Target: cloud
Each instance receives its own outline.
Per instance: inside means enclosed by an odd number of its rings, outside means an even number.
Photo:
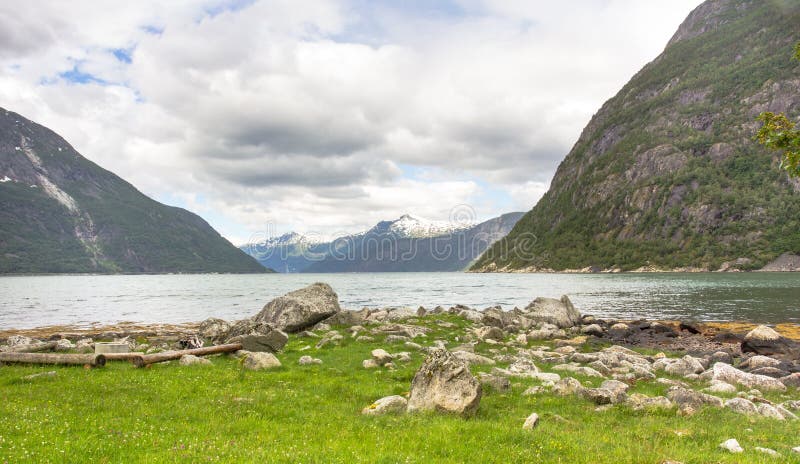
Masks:
[[[225,236],[242,240],[242,230],[257,230],[269,222],[284,230],[329,232],[364,230],[374,222],[407,212],[446,220],[449,209],[458,204],[476,204],[480,220],[506,212],[504,208],[529,209],[544,192],[555,169],[593,113],[640,68],[659,53],[681,21],[699,1],[643,2],[636,0],[600,0],[581,3],[581,8],[529,1],[457,0],[436,3],[347,0],[174,1],[113,2],[38,0],[0,8],[0,97],[2,105],[55,129],[86,156],[125,178],[148,194],[204,212]],[[437,173],[429,178],[413,178],[403,166]]]

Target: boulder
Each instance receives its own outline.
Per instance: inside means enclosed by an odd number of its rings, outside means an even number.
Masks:
[[[367,415],[399,414],[405,412],[407,407],[407,400],[403,397],[398,395],[395,395],[382,398],[362,410],[362,414]]]
[[[759,415],[765,417],[782,421],[785,420],[783,413],[774,406],[770,404],[762,403],[755,404],[759,414]]]
[[[626,404],[634,410],[670,409],[674,406],[670,400],[663,396],[650,397],[639,393],[633,393],[627,397]]]
[[[485,326],[481,327],[475,331],[475,335],[481,340],[490,340],[501,341],[506,337],[502,329],[492,326]]]
[[[393,360],[393,356],[384,350],[382,349],[375,349],[371,351],[371,355],[376,364],[380,366],[383,366],[389,363]]]
[[[709,388],[705,389],[707,391],[711,393],[736,393],[737,389],[736,387],[726,382],[718,380],[713,380]]]
[[[754,353],[767,356],[777,356],[789,359],[795,359],[800,357],[800,344],[780,335],[779,333],[767,326],[761,325],[750,331],[745,337],[741,344],[741,349],[743,353]]]
[[[76,345],[71,342],[70,340],[66,339],[61,339],[56,342],[56,346],[54,347],[54,351],[68,351],[76,348]]]
[[[441,411],[466,416],[473,415],[477,410],[482,394],[481,383],[470,373],[467,364],[454,357],[448,350],[436,348],[431,350],[429,355],[421,367],[416,373],[412,381],[408,406],[408,411]]]
[[[779,391],[785,391],[786,387],[780,380],[765,376],[743,372],[727,364],[718,362],[712,368],[712,380],[716,380],[726,382],[733,385],[738,384],[748,388],[756,388],[760,390]]]
[[[603,382],[599,388],[590,388],[584,389],[581,393],[584,398],[588,399],[598,405],[613,404],[623,403],[627,398],[627,394],[626,393],[629,387],[627,384],[614,380],[608,380]]]
[[[75,346],[75,350],[79,353],[94,353],[94,343],[92,338],[84,338],[76,341]]]
[[[496,327],[500,329],[505,329],[506,326],[512,323],[513,316],[510,312],[503,311],[501,307],[497,306],[493,307],[487,308],[482,312],[481,323],[487,326]]]
[[[598,324],[591,324],[581,328],[581,333],[587,335],[591,335],[595,336],[600,337],[604,334],[603,328]]]
[[[324,283],[316,283],[307,287],[288,293],[269,302],[252,320],[259,322],[268,323],[279,329],[289,333],[300,332],[332,316],[341,311],[337,295],[329,285]]]
[[[794,373],[779,379],[786,387],[796,388],[800,389],[800,373]]]
[[[212,363],[210,360],[192,355],[185,355],[180,358],[179,364],[183,366],[202,365],[211,365]]]
[[[479,373],[479,380],[483,386],[488,386],[493,390],[501,393],[509,391],[511,387],[509,379],[506,377],[498,375],[483,373]]]
[[[560,300],[551,298],[538,297],[525,308],[526,317],[537,322],[545,322],[556,325],[560,328],[568,328],[573,327],[581,323],[581,314],[573,305],[568,297],[565,294]]]
[[[265,352],[276,353],[282,350],[288,340],[288,336],[283,332],[279,330],[274,330],[265,335],[242,335],[234,337],[228,340],[228,343],[238,343],[242,344],[242,349],[253,352]]]
[[[495,365],[496,363],[493,359],[480,355],[466,351],[454,351],[453,354],[456,358],[470,365]]]
[[[330,317],[324,320],[325,323],[330,325],[351,326],[355,326],[363,324],[367,319],[370,310],[353,311],[349,310],[341,310]]]
[[[724,404],[721,398],[681,387],[676,386],[669,388],[667,395],[668,398],[679,407],[680,411],[686,414],[692,414],[705,405],[721,408]]]
[[[288,336],[284,332],[277,329],[271,324],[251,319],[245,319],[235,323],[228,331],[224,337],[227,343],[242,343],[245,350],[252,351],[259,351],[278,352],[284,347],[288,340]],[[244,346],[246,342],[251,347]]]
[[[554,394],[561,396],[567,396],[577,394],[581,394],[585,389],[581,383],[576,379],[570,377],[566,377],[556,382],[552,390]]]
[[[749,369],[753,370],[766,367],[778,368],[782,365],[782,361],[766,356],[760,355],[756,355],[749,358],[742,362],[739,366],[740,369]]]
[[[272,353],[266,352],[253,352],[251,353],[247,353],[243,364],[244,368],[251,370],[265,370],[280,367],[281,365],[280,361]]]
[[[692,374],[700,374],[705,370],[699,360],[689,355],[682,357],[682,358],[668,364],[664,369],[667,374],[685,377]]]
[[[198,334],[204,339],[212,343],[219,343],[225,340],[231,328],[231,324],[224,320],[217,318],[209,318],[200,323],[198,330]]]
[[[735,398],[729,399],[724,402],[724,407],[733,411],[739,414],[748,415],[753,415],[753,416],[758,414],[758,409],[754,403],[744,398],[740,398]]]

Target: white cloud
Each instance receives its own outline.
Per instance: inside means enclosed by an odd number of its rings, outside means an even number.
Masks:
[[[593,113],[645,63],[657,55],[684,17],[699,1],[642,2],[637,0],[597,0],[569,8],[552,2],[463,0],[463,12],[432,15],[386,2],[352,5],[345,0],[264,0],[253,2],[104,2],[51,0],[0,6],[0,105],[55,129],[87,157],[127,179],[146,193],[163,199],[181,199],[234,240],[242,238],[240,230],[258,231],[270,222],[278,228],[327,233],[365,229],[378,220],[396,217],[406,212],[443,220],[455,204],[476,204],[481,220],[504,212],[472,178],[506,193],[515,207],[530,208],[543,193],[555,169]],[[435,170],[436,176],[426,179],[405,177],[401,165]],[[71,83],[58,75],[71,70],[101,82]],[[131,63],[114,56],[115,49],[129,50]]]

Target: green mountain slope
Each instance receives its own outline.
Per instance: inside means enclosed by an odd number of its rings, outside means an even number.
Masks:
[[[779,155],[757,145],[753,139],[759,125],[754,120],[761,111],[785,112],[794,121],[800,116],[800,65],[791,59],[793,44],[800,40],[800,0],[753,1],[749,0],[709,0],[697,8],[683,23],[662,54],[642,69],[594,116],[556,172],[549,191],[506,237],[485,253],[473,267],[474,271],[602,268],[634,269],[644,266],[667,268],[695,267],[714,270],[727,261],[743,258],[738,264],[741,268],[758,268],[785,252],[800,253],[800,185],[779,169]]]
[[[263,267],[224,239],[200,217],[183,209],[163,205],[147,197],[119,177],[84,158],[57,134],[12,112],[0,108],[0,273],[173,272],[265,272]]]

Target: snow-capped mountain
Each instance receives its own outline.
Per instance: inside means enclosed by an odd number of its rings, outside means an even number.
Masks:
[[[310,243],[309,239],[304,235],[294,232],[290,232],[277,237],[272,237],[249,244],[267,248],[282,246],[304,244]]]
[[[405,214],[396,220],[382,221],[364,232],[339,237],[330,241],[314,240],[304,235],[293,232],[243,245],[241,249],[255,258],[263,265],[279,272],[338,272],[421,271],[455,271],[463,269],[492,243],[508,233],[523,213],[510,213],[479,224],[452,223],[441,221],[432,221]],[[442,250],[451,250],[451,255],[441,256]]]
[[[367,231],[366,234],[376,234],[380,235],[389,234],[399,238],[422,238],[433,237],[450,234],[462,230],[468,229],[476,225],[471,223],[460,223],[441,221],[433,221],[405,214],[398,219],[391,221],[382,221],[372,228]]]

